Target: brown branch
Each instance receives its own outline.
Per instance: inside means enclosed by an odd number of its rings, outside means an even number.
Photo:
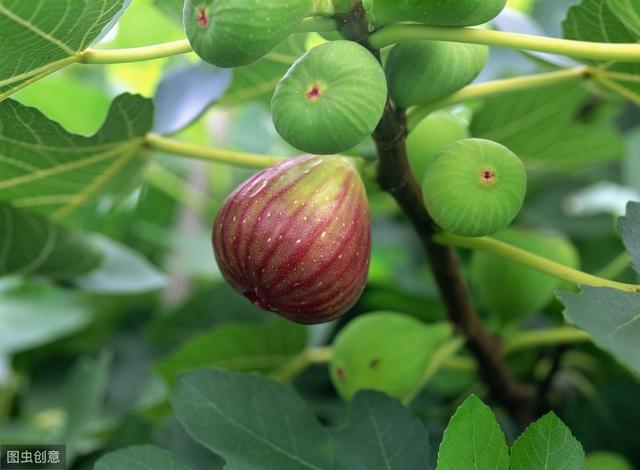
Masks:
[[[429,261],[450,321],[459,333],[465,336],[467,346],[476,358],[480,377],[486,384],[493,398],[500,402],[518,423],[525,425],[531,421],[535,399],[535,393],[512,376],[504,362],[500,342],[487,331],[470,301],[468,292],[460,274],[458,258],[452,248],[433,243],[432,236],[439,230],[425,208],[421,189],[410,169],[406,153],[406,120],[404,110],[395,109],[389,100],[382,118],[373,135],[379,158],[378,182],[383,189],[392,195],[410,221],[421,240]],[[351,12],[339,18],[340,29],[344,37],[357,41],[364,45],[379,59],[379,51],[369,47],[365,40],[370,31],[361,4]]]

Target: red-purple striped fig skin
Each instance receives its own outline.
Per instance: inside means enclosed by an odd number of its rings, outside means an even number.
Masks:
[[[368,207],[365,190],[358,173],[349,159],[335,156],[326,157],[306,156],[287,160],[257,174],[236,189],[226,200],[217,215],[213,230],[213,246],[218,265],[226,281],[260,308],[278,313],[295,322],[311,324],[329,321],[348,311],[359,298],[366,282],[371,250],[371,232]]]

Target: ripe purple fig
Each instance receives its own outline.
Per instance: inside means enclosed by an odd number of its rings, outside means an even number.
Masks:
[[[365,286],[371,250],[371,232],[368,207],[364,186],[351,160],[343,157],[305,156],[287,160],[259,173],[237,188],[226,200],[217,215],[213,230],[213,245],[216,258],[225,280],[260,308],[278,313],[292,321],[308,324],[327,322],[343,314],[355,304]]]

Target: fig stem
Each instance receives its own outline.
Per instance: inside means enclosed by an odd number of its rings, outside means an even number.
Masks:
[[[284,157],[253,154],[249,153],[232,151],[218,148],[201,146],[164,137],[156,134],[151,133],[146,136],[145,141],[146,145],[150,148],[171,154],[176,155],[189,157],[201,160],[210,161],[228,164],[235,166],[251,168],[267,168],[283,160]]]
[[[78,54],[73,62],[79,62],[85,64],[111,64],[135,62],[157,59],[192,52],[192,47],[187,39],[184,39],[175,41],[147,46],[133,48],[115,49],[110,50],[88,49]],[[310,17],[304,19],[296,29],[296,32],[324,32],[335,31],[336,27],[335,21],[329,18],[319,17]]]
[[[423,119],[436,110],[472,100],[495,96],[511,92],[556,85],[562,83],[566,83],[590,77],[594,72],[590,67],[580,66],[574,68],[526,76],[496,80],[467,86],[459,91],[439,100],[413,108],[407,114],[407,128],[410,133]]]
[[[271,374],[271,377],[283,382],[290,381],[312,364],[320,364],[329,362],[333,353],[333,348],[328,346],[326,347],[308,348],[293,358]]]
[[[600,43],[553,38],[475,28],[434,27],[421,25],[405,24],[386,27],[372,34],[369,39],[370,46],[379,49],[401,42],[421,40],[436,40],[479,44],[562,55],[575,58],[629,62],[640,62],[640,44],[634,43]]]
[[[640,293],[640,285],[628,284],[610,280],[583,272],[534,254],[527,251],[489,237],[467,238],[443,232],[434,236],[434,240],[439,243],[483,251],[515,262],[562,280],[578,285],[587,285],[597,287],[607,287],[629,292]]]

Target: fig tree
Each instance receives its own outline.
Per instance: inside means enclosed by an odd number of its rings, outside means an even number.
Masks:
[[[426,169],[423,185],[424,200],[429,213],[437,224],[445,230],[461,236],[474,237],[488,235],[504,228],[512,222],[522,207],[526,191],[526,173],[523,163],[510,150],[498,143],[481,139],[464,139],[450,145],[433,159]]]
[[[272,113],[275,126],[279,134],[289,143],[298,149],[312,154],[334,154],[354,147],[372,133],[381,118],[386,102],[387,90],[384,72],[375,57],[361,45],[351,41],[338,40],[325,43],[310,50],[293,65],[279,83],[272,98]]]
[[[432,26],[471,26],[486,23],[498,15],[505,7],[507,0],[365,0],[364,4],[368,11],[368,15],[371,22],[377,24],[388,24],[407,21],[421,23]]]
[[[462,88],[474,80],[486,65],[489,50],[487,46],[436,41],[416,41],[397,44],[391,49],[385,65],[385,70],[388,80],[389,94],[396,105],[402,108],[428,103],[444,97]]]
[[[319,323],[331,320],[346,312],[358,299],[365,285],[371,250],[371,234],[368,207],[364,186],[356,169],[349,158],[305,156],[284,161],[259,173],[237,188],[225,201],[215,219],[213,231],[213,244],[215,255],[223,277],[238,291],[260,308],[277,313],[299,323]]]
[[[187,37],[194,51],[205,61],[220,67],[239,67],[255,62],[271,51],[290,34],[303,19],[312,12],[313,0],[185,0],[183,16],[184,26]]]

